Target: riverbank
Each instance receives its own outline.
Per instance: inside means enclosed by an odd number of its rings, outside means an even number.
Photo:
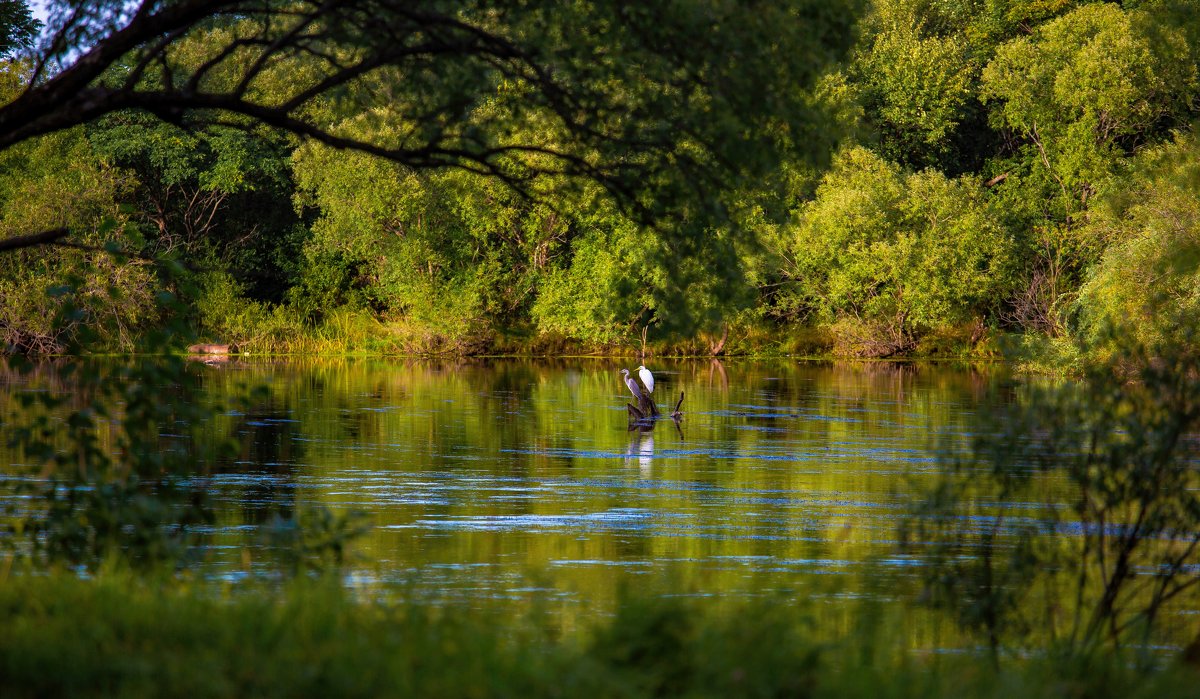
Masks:
[[[585,356],[690,358],[703,357],[737,357],[758,358],[797,357],[826,360],[886,359],[893,360],[1009,360],[1037,365],[1058,365],[1070,340],[1057,341],[1038,334],[1010,332],[970,323],[931,330],[902,347],[889,349],[867,336],[849,334],[832,326],[782,325],[771,323],[733,323],[716,332],[661,339],[650,330],[644,340],[632,333],[621,339],[606,342],[588,341],[520,324],[461,334],[440,332],[418,324],[382,321],[368,312],[339,311],[317,325],[285,321],[285,315],[277,315],[273,323],[223,332],[209,328],[198,330],[199,343],[230,347],[236,353],[259,355],[357,355],[430,357],[524,356],[537,357]]]
[[[625,597],[614,615],[586,629],[562,630],[534,611],[516,615],[480,611],[465,605],[437,605],[346,591],[333,580],[299,580],[271,588],[220,586],[107,573],[86,580],[69,573],[6,576],[0,585],[0,694],[12,698],[43,696],[280,697],[326,696],[561,697],[737,696],[886,697],[1191,697],[1199,676],[1191,666],[1167,656],[1154,670],[1136,670],[1126,657],[1096,657],[1090,662],[1055,662],[1051,655],[1003,658],[998,669],[981,655],[896,652],[885,622],[863,618],[858,630],[839,637],[814,626],[801,601],[769,600],[727,603],[711,599]]]

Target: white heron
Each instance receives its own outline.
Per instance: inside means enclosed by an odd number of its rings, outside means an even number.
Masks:
[[[641,392],[636,381],[629,375],[629,369],[622,369],[621,372],[623,374],[625,383],[633,395],[636,401],[640,402],[641,396]]]
[[[639,376],[648,393],[652,393],[654,389],[654,378],[651,372],[645,366],[639,366],[637,369]]]

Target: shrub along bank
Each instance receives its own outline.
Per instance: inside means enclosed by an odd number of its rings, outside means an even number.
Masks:
[[[110,572],[84,581],[72,574],[9,575],[0,586],[0,691],[5,697],[74,696],[301,697],[305,696],[612,697],[692,696],[797,697],[1182,697],[1193,696],[1198,673],[1189,665],[1169,659],[1153,670],[1138,670],[1114,657],[1056,662],[1053,655],[1007,661],[1000,669],[971,654],[911,654],[888,647],[889,639],[862,634],[836,639],[821,636],[801,609],[784,599],[718,606],[675,598],[625,599],[614,615],[584,630],[565,633],[535,613],[493,613],[407,601],[364,600],[330,582],[296,581],[280,588],[225,591],[175,582],[165,585]]]

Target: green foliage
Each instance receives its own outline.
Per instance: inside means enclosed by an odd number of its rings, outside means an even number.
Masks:
[[[1197,86],[1196,60],[1185,23],[1171,23],[1165,4],[1134,9],[1101,2],[1070,8],[1071,3],[1058,3],[1051,14],[1066,12],[998,46],[983,73],[978,96],[990,107],[990,123],[1007,134],[1008,146],[993,156],[987,170],[998,177],[996,207],[1017,238],[1025,264],[1021,280],[1000,317],[1023,330],[1058,337],[1068,332],[1067,316],[1091,267],[1099,260],[1107,241],[1095,235],[1095,228],[1085,225],[1095,196],[1118,192],[1125,186],[1130,154],[1167,134],[1167,129],[1188,119]]]
[[[593,229],[573,241],[569,268],[552,270],[546,277],[530,312],[540,331],[560,334],[594,343],[614,343],[628,336],[631,321],[637,317],[647,301],[631,281],[635,276],[634,258],[639,256],[639,238],[628,224],[610,232]]]
[[[130,185],[123,173],[106,166],[94,156],[79,131],[68,131],[29,142],[0,153],[0,238],[63,227],[70,229],[86,250],[31,249],[8,253],[0,275],[0,347],[35,352],[60,352],[84,323],[98,337],[93,349],[114,348],[130,350],[145,326],[155,318],[153,296],[155,273],[143,260],[116,259],[101,248],[111,245],[124,248],[130,239],[118,201]],[[70,301],[75,316],[60,324],[64,301]]]
[[[629,336],[635,325],[649,323],[682,334],[719,326],[722,311],[745,301],[747,286],[737,283],[742,263],[729,247],[732,231],[714,234],[705,254],[671,256],[669,234],[637,223],[599,186],[576,187],[558,178],[543,177],[531,183],[540,189],[532,201],[507,185],[462,173],[421,174],[381,160],[320,147],[304,147],[295,155],[295,171],[301,194],[298,202],[320,210],[306,254],[308,283],[293,290],[291,301],[297,308],[323,309],[368,305],[386,322],[421,328],[443,346],[464,350],[486,340],[495,329],[529,319],[543,332],[560,333],[584,342],[608,344]],[[730,252],[717,265],[707,257],[719,248]]]
[[[1042,192],[1023,192],[1023,196],[1053,197],[1051,190],[1058,189],[1057,208],[1067,218],[1084,207],[1089,197],[1102,190],[1117,171],[1122,154],[1150,139],[1162,125],[1182,116],[1197,89],[1196,64],[1189,60],[1188,44],[1182,30],[1155,25],[1152,35],[1147,30],[1153,19],[1140,12],[1124,10],[1112,3],[1085,5],[1038,28],[1031,36],[1017,38],[1001,46],[983,73],[982,100],[995,104],[991,117],[996,126],[1013,130],[1026,141],[1019,158],[1041,164],[1033,170],[1041,177]]]
[[[68,339],[48,334],[56,303],[42,293],[66,280],[84,323],[106,328],[102,347],[128,349],[153,318],[152,268],[137,255],[167,255],[186,261],[197,276],[187,315],[205,339],[236,342],[254,351],[361,351],[471,354],[546,343],[591,350],[634,345],[642,329],[665,347],[707,352],[732,327],[729,348],[742,352],[750,333],[778,347],[820,345],[851,356],[957,352],[1008,329],[1047,336],[1062,346],[1123,314],[1155,335],[1154,313],[1131,308],[1139,296],[1184,298],[1182,276],[1148,271],[1167,253],[1167,234],[1133,239],[1119,227],[1153,228],[1149,207],[1110,211],[1124,191],[1139,191],[1185,219],[1189,190],[1177,186],[1173,204],[1132,163],[1198,115],[1200,39],[1188,0],[1116,3],[1069,0],[873,0],[865,8],[853,52],[839,63],[853,11],[805,0],[764,9],[723,2],[636,10],[619,3],[500,8],[463,4],[459,17],[527,49],[533,65],[554,64],[552,96],[525,63],[497,66],[466,54],[431,68],[372,70],[295,108],[292,115],[396,160],[295,139],[242,115],[212,123],[198,113],[113,112],[86,127],[7,150],[0,180],[0,235],[12,236],[67,224],[87,246],[118,245],[134,256],[114,262],[80,250],[26,251],[0,275],[0,325],[7,347],[54,351]],[[262,107],[281,103],[328,71],[317,45],[346,61],[370,52],[376,40],[339,14],[308,50],[283,52],[255,69],[260,33],[276,31],[249,15],[188,30],[163,54],[167,70],[143,72],[140,87],[173,87],[204,66],[198,87],[212,94],[237,88]],[[16,61],[2,73],[6,101],[23,92],[31,66]],[[824,175],[825,152],[837,142],[843,154]],[[133,66],[121,64],[101,80],[115,85]],[[375,24],[398,19],[383,2]],[[1161,294],[1149,288],[1159,279],[1177,281]],[[1143,272],[1121,279],[1125,261]],[[118,286],[109,302],[103,282]]]
[[[0,583],[0,689],[13,698],[68,694],[81,697],[172,696],[206,697],[409,696],[532,697],[591,696],[786,697],[1038,697],[1085,696],[1100,699],[1182,698],[1194,695],[1195,670],[1171,664],[1146,672],[1107,657],[1084,663],[1031,657],[1000,670],[983,667],[974,656],[871,658],[869,629],[827,645],[811,641],[804,611],[779,598],[723,606],[668,598],[627,597],[615,616],[583,631],[563,633],[537,613],[498,613],[411,600],[362,600],[329,584],[290,584],[280,589],[241,589],[222,594],[196,585],[164,585],[106,571],[91,581],[65,576],[9,576]]]
[[[1197,34],[1185,3],[1168,0],[1130,4],[1073,1],[929,2],[922,0],[875,0],[863,21],[863,34],[849,64],[847,88],[862,102],[864,122],[876,132],[859,136],[887,161],[906,166],[935,166],[946,174],[973,173],[988,182],[991,212],[1011,234],[1013,263],[1003,303],[989,309],[990,322],[1059,338],[1069,332],[1068,316],[1079,290],[1109,242],[1087,220],[1095,196],[1122,191],[1130,156],[1194,118],[1197,89]],[[814,309],[802,295],[775,292],[771,282],[773,311],[787,318],[803,317]],[[889,345],[904,346],[905,336],[883,324],[843,323],[843,335],[891,334]],[[783,280],[792,275],[785,260]],[[816,322],[835,322],[827,315]]]
[[[581,100],[565,123],[557,105],[539,105],[531,77],[482,71],[468,61],[436,74],[378,72],[304,108],[342,136],[394,149],[426,137],[473,152],[481,147],[498,149],[501,181],[478,178],[463,170],[429,173],[370,157],[309,144],[292,156],[300,213],[314,217],[311,237],[250,197],[262,193],[276,204],[291,185],[279,166],[285,145],[265,130],[183,129],[140,113],[116,113],[89,127],[89,140],[101,156],[137,174],[134,207],[145,226],[146,251],[183,255],[213,269],[202,274],[196,317],[201,332],[253,346],[285,347],[297,333],[280,331],[286,319],[318,326],[333,312],[372,312],[412,350],[470,352],[486,347],[498,328],[528,323],[587,342],[609,343],[650,322],[675,336],[719,328],[726,315],[753,302],[735,248],[738,228],[720,224],[724,204],[714,184],[730,175],[764,174],[783,146],[807,160],[820,160],[820,106],[802,89],[836,48],[835,34],[812,34],[813,25],[844,26],[850,17],[821,2],[747,13],[732,5],[648,11],[652,22],[628,24],[628,8],[586,6],[486,15],[485,26],[555,54],[562,87]],[[221,47],[258,30],[248,18],[194,32],[170,49],[171,68],[181,75],[211,64],[203,84],[210,90],[234,85],[253,51],[235,51],[223,61]],[[246,85],[249,94],[266,102],[277,101],[315,74],[312,55],[297,55],[274,64]],[[709,60],[702,46],[720,44],[725,60],[701,73],[687,110],[671,111],[678,96],[677,76],[660,74],[673,63]],[[682,139],[667,168],[621,151],[616,169],[603,164],[610,138],[643,144]],[[562,31],[584,16],[610,49],[586,52]],[[561,166],[558,153],[581,159],[599,180],[587,186],[553,175]],[[455,119],[425,119],[421,105],[440,105],[453,94]],[[746,106],[750,94],[766,94],[785,119]],[[593,253],[615,235],[630,245],[611,260]],[[787,83],[788,89],[742,89],[744,80]],[[584,295],[577,292],[596,275],[610,282]],[[387,104],[363,108],[380,94],[389,94]],[[489,171],[492,164],[480,161],[463,169]],[[759,41],[769,30],[779,36],[769,46]],[[287,301],[286,307],[262,305],[259,300]],[[645,230],[646,215],[655,216],[655,230]],[[595,21],[616,11],[622,21]],[[644,56],[646,61],[628,62],[625,53]]]
[[[41,28],[41,22],[33,18],[28,2],[21,0],[1,0],[0,5],[0,60],[31,48]]]
[[[1083,381],[1038,388],[996,410],[997,425],[974,436],[971,457],[944,465],[944,475],[924,505],[913,540],[930,543],[935,556],[927,574],[928,601],[951,610],[962,625],[986,633],[994,653],[1038,647],[1077,657],[1130,648],[1141,652],[1159,642],[1186,645],[1195,641],[1195,627],[1171,622],[1177,604],[1187,607],[1198,599],[1194,569],[1200,562],[1200,478],[1193,467],[1198,455],[1194,434],[1200,425],[1200,374],[1194,342],[1194,325],[1164,345],[1145,346],[1125,335],[1112,341],[1121,350],[1089,368]]]
[[[187,259],[194,264],[218,265],[241,279],[252,298],[280,301],[296,265],[300,244],[309,236],[289,202],[292,188],[285,140],[269,131],[219,127],[190,131],[141,113],[122,112],[88,126],[88,140],[97,157],[129,173],[132,185],[124,197],[145,239],[141,252]]]
[[[561,334],[593,343],[610,344],[630,337],[635,325],[651,323],[657,310],[661,312],[660,300],[663,289],[674,281],[666,278],[673,271],[656,267],[656,247],[662,243],[655,231],[639,226],[616,210],[612,203],[592,192],[593,200],[577,209],[570,246],[556,267],[547,270],[530,311],[539,331]]]
[[[227,273],[214,271],[200,274],[196,281],[196,300],[192,306],[198,325],[198,331],[206,338],[235,346],[242,351],[260,351],[265,347],[278,346],[290,336],[300,333],[300,325],[284,308],[246,298],[244,287]]]
[[[815,200],[803,206],[788,252],[789,262],[785,272],[794,285],[788,294],[780,294],[782,309],[838,322],[844,352],[883,357],[911,349],[919,335],[933,327],[965,321],[983,313],[1011,282],[1012,240],[990,211],[975,180],[951,180],[934,171],[908,174],[865,149],[856,147],[842,153],[818,189]]]
[[[490,320],[502,320],[525,305],[539,264],[544,266],[563,230],[550,211],[524,202],[501,185],[458,173],[422,177],[397,165],[371,157],[314,147],[300,150],[295,163],[298,184],[320,210],[306,254],[312,265],[322,264],[324,282],[293,294],[294,301],[302,307],[317,307],[320,297],[345,305],[359,295],[386,319],[403,320],[417,324],[453,343],[467,342],[488,330]]]
[[[1179,345],[1191,339],[1190,329],[1200,325],[1200,152],[1195,135],[1180,136],[1175,143],[1147,152],[1139,160],[1139,169],[1127,190],[1109,197],[1104,206],[1097,208],[1088,226],[1092,236],[1109,242],[1103,257],[1084,286],[1079,299],[1080,333],[1095,349],[1110,352],[1114,350],[1106,341],[1113,328],[1149,347]]]
[[[926,3],[876,1],[869,23],[870,43],[852,64],[866,110],[873,118],[880,133],[881,153],[887,159],[916,167],[946,164],[955,168],[954,161],[963,157],[956,147],[954,134],[962,124],[975,118],[977,80],[982,65],[962,31],[937,32],[954,20],[939,18]]]
[[[539,616],[430,604],[415,600],[363,602],[332,585],[291,583],[280,590],[236,590],[222,600],[201,587],[158,586],[127,576],[107,572],[92,582],[57,576],[39,586],[29,577],[11,577],[0,583],[0,619],[9,631],[0,642],[0,686],[8,697],[63,692],[84,696],[172,695],[181,687],[192,697],[340,695],[467,696],[728,696],[769,697],[811,693],[816,684],[817,652],[802,636],[801,614],[778,604],[747,605],[728,615],[701,604],[672,600],[632,601],[617,618],[597,629],[590,644],[576,634],[563,639]]]
[[[597,631],[586,653],[626,683],[631,695],[661,697],[695,695],[763,697],[810,695],[815,687],[821,652],[803,636],[810,627],[793,609],[784,614],[763,614],[766,608],[747,608],[747,618],[731,623],[721,620],[714,624],[705,606],[664,599],[625,598],[611,623]]]

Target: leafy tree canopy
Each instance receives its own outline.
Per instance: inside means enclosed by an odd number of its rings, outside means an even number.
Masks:
[[[1079,303],[1081,336],[1095,346],[1106,349],[1113,332],[1133,337],[1143,345],[1157,349],[1170,345],[1187,346],[1191,331],[1200,320],[1200,196],[1200,147],[1194,134],[1178,136],[1174,142],[1150,150],[1140,156],[1128,189],[1105,198],[1089,223],[1091,236],[1109,241],[1103,257],[1083,287]]]
[[[857,0],[806,0],[746,4],[729,0],[636,4],[612,1],[533,4],[523,2],[358,0],[277,2],[273,0],[97,0],[52,2],[47,37],[34,53],[24,91],[0,109],[0,149],[75,125],[115,117],[99,147],[124,164],[150,163],[164,182],[188,176],[203,189],[227,193],[243,185],[248,169],[228,157],[247,150],[216,127],[237,129],[272,128],[337,150],[350,149],[385,158],[409,170],[456,169],[493,178],[525,197],[538,194],[540,177],[561,178],[559,202],[570,199],[567,183],[597,182],[640,227],[655,229],[640,242],[665,265],[691,260],[653,290],[660,304],[680,306],[676,327],[685,331],[701,320],[688,315],[683,300],[712,284],[713,275],[741,274],[727,238],[710,234],[729,218],[724,193],[747,181],[770,181],[781,161],[819,162],[828,149],[826,122],[810,90],[826,68],[848,48]],[[204,131],[192,141],[140,123],[130,112],[146,114],[189,132]],[[122,128],[149,138],[138,153],[130,152]],[[38,241],[16,238],[0,242],[0,250]],[[169,154],[172,143],[196,153]]]
[[[991,113],[995,126],[1012,130],[1029,143],[1028,157],[1037,159],[1060,192],[1067,215],[1077,211],[1112,173],[1119,157],[1147,140],[1148,136],[1165,125],[1177,127],[1197,89],[1197,74],[1183,31],[1160,26],[1147,14],[1104,3],[1084,6],[1043,25],[1030,36],[1017,38],[1003,45],[983,72],[983,100],[1000,103]]]
[[[261,0],[147,0],[136,4],[104,1],[54,3],[49,38],[39,52],[26,91],[0,110],[0,147],[121,110],[139,109],[178,124],[259,122],[340,148],[356,148],[417,168],[448,166],[484,173],[518,185],[539,172],[581,175],[600,180],[626,203],[648,211],[668,205],[681,217],[705,209],[713,197],[679,198],[720,177],[763,173],[785,152],[819,157],[818,120],[804,91],[847,44],[853,15],[848,4],[806,0],[748,7],[731,1],[633,5],[618,2],[554,3],[431,2],[418,4],[388,0],[280,3]],[[397,119],[403,130],[388,141],[330,127],[330,116]],[[528,141],[526,124],[560,135],[553,143]],[[496,120],[484,124],[469,116],[499,102]]]
[[[1013,270],[1013,242],[986,204],[976,179],[952,180],[932,170],[911,174],[858,146],[841,153],[817,190],[816,198],[802,207],[788,252],[789,263],[785,271],[792,285],[780,302],[799,313],[808,313],[839,324],[843,352],[886,356],[911,349],[924,331],[938,326],[971,320],[1007,290]]]

